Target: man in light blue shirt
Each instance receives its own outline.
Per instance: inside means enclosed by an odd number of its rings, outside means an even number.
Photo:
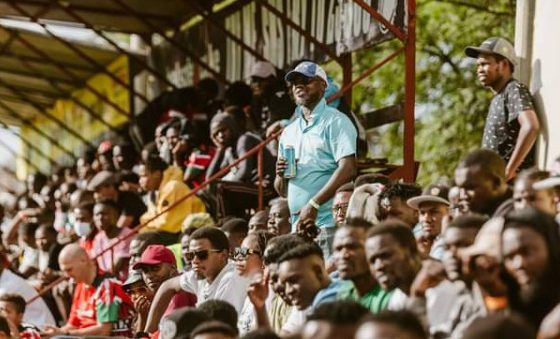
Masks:
[[[327,257],[330,253],[335,224],[331,212],[333,195],[340,186],[352,180],[357,173],[356,154],[357,131],[346,115],[328,105],[323,97],[327,84],[326,72],[314,62],[302,62],[293,70],[288,73],[285,78],[289,83],[297,105],[295,119],[285,128],[280,139],[279,150],[279,158],[277,162],[275,188],[281,196],[287,197],[292,220],[293,231],[297,231],[297,225],[307,220],[314,220],[321,231],[318,241]],[[284,178],[284,172],[287,166],[283,151],[289,146],[294,148],[297,161],[295,177],[288,179]]]

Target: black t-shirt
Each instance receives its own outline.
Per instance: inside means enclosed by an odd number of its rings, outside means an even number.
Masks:
[[[510,159],[515,148],[520,129],[518,118],[521,112],[528,110],[534,110],[533,100],[527,87],[513,78],[511,81],[507,83],[504,89],[493,97],[486,120],[482,143],[482,148],[489,149],[497,152],[507,164]],[[535,147],[533,147],[520,166],[518,170],[529,168],[533,166],[535,162]]]
[[[120,207],[122,215],[133,216],[134,220],[131,227],[137,226],[140,222],[140,216],[145,213],[147,209],[146,206],[139,195],[132,192],[126,191],[119,191],[119,197],[118,195],[117,205]]]

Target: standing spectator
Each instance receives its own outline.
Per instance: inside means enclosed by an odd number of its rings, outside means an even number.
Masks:
[[[420,250],[425,256],[441,260],[443,255],[443,240],[441,236],[443,219],[448,213],[449,201],[447,200],[449,187],[441,185],[430,185],[424,191],[422,195],[412,198],[407,201],[408,206],[412,207],[418,211],[419,219],[419,226],[414,231]]]
[[[133,308],[131,300],[123,290],[120,283],[103,272],[98,270],[93,260],[89,258],[86,251],[76,243],[65,246],[59,257],[59,263],[64,274],[76,282],[76,286],[69,318],[67,323],[61,327],[47,326],[41,336],[54,336],[58,335],[75,336],[119,336],[132,337],[131,324],[133,316]]]
[[[408,200],[417,196],[421,195],[422,191],[420,186],[412,183],[404,183],[398,182],[391,185],[381,193],[379,202],[381,210],[381,219],[396,219],[401,221],[408,225],[412,229],[418,224],[418,211],[415,209],[407,205]]]
[[[150,309],[150,313],[146,327],[146,333],[155,331],[164,311],[163,306],[168,304],[174,294],[182,290],[196,294],[198,304],[210,299],[219,299],[231,303],[240,313],[246,294],[247,281],[238,275],[233,264],[228,261],[229,253],[229,246],[227,236],[220,230],[213,227],[202,227],[191,234],[189,250],[186,254],[186,259],[192,263],[192,269],[180,276],[169,279],[160,286]]]
[[[181,229],[181,225],[186,216],[192,213],[205,212],[205,208],[202,202],[198,197],[194,195],[182,201],[176,206],[153,219],[158,214],[162,213],[163,210],[176,203],[182,198],[191,192],[187,185],[182,182],[182,174],[178,180],[173,173],[179,168],[172,166],[168,166],[160,157],[154,156],[148,159],[141,167],[140,172],[141,176],[140,183],[142,187],[148,194],[149,199],[148,204],[148,210],[142,215],[141,219],[142,223],[147,223],[145,230],[150,230],[159,232],[163,240],[163,244],[170,245],[178,242]]]
[[[271,201],[267,227],[268,232],[272,233],[276,235],[280,235],[287,234],[291,232],[290,216],[290,212],[288,206],[287,200],[284,198],[278,198]]]
[[[5,316],[15,327],[16,325],[20,338],[25,339],[41,339],[40,330],[36,326],[22,322],[26,307],[26,301],[22,296],[15,294],[4,294],[0,296],[0,315]]]
[[[103,200],[96,203],[94,209],[94,222],[98,232],[93,241],[93,251],[97,257],[97,262],[100,269],[106,272],[112,273],[123,281],[125,280],[128,273],[129,255],[129,245],[132,239],[129,237],[122,241],[119,240],[132,232],[129,228],[117,228],[117,221],[119,213],[119,208],[113,200]],[[111,246],[113,246],[110,250],[104,251]]]
[[[334,238],[333,247],[333,257],[336,268],[340,278],[349,282],[339,292],[338,298],[354,300],[359,303],[373,313],[377,313],[387,308],[391,295],[391,291],[385,291],[370,273],[365,252],[365,244],[368,222],[364,220],[350,220],[345,226],[338,228]]]
[[[471,152],[464,156],[460,161],[455,171],[455,181],[460,190],[459,202],[468,211],[489,216],[499,216],[504,214],[513,208],[511,197],[512,193],[508,188],[505,178],[505,163],[496,152],[490,150],[480,149]]]
[[[336,226],[342,226],[345,221],[350,199],[354,190],[354,187],[353,183],[346,183],[338,188],[335,195],[333,199],[332,211],[333,215],[333,219],[335,220]]]
[[[104,199],[110,199],[116,202],[121,212],[117,225],[119,228],[126,227],[131,228],[139,224],[141,215],[146,211],[146,207],[139,196],[135,193],[127,191],[119,191],[117,184],[117,179],[115,173],[108,171],[101,171],[94,176],[88,184],[87,189],[94,192],[94,197],[96,201]]]
[[[290,82],[297,106],[296,119],[285,128],[280,139],[279,154],[276,171],[275,187],[280,196],[287,197],[292,219],[292,226],[296,227],[296,221],[314,220],[317,226],[322,229],[318,241],[327,258],[330,254],[335,225],[332,215],[332,199],[340,186],[352,180],[357,173],[356,154],[356,145],[357,131],[347,117],[335,109],[328,106],[323,98],[327,83],[326,73],[319,65],[309,62],[302,62],[285,76],[285,80]],[[297,161],[296,176],[289,179],[283,177],[288,163],[283,156],[287,146],[293,147]]]
[[[519,170],[531,167],[535,164],[535,150],[533,146],[539,132],[540,126],[531,95],[526,86],[513,78],[514,66],[517,62],[514,48],[506,39],[499,37],[493,37],[486,40],[478,47],[467,47],[465,51],[466,55],[476,59],[478,78],[482,85],[490,89],[494,95],[488,113],[483,135],[482,148],[489,149],[497,152],[506,163],[504,175],[507,182],[513,179]]]

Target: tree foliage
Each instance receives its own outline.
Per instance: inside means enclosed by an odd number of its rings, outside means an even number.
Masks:
[[[514,36],[515,2],[510,0],[418,0],[417,8],[416,117],[415,156],[421,163],[418,181],[422,184],[433,182],[444,176],[451,177],[456,164],[461,156],[480,145],[484,121],[491,95],[489,91],[481,87],[475,75],[474,60],[465,58],[464,48],[469,45],[477,45],[487,38],[493,36],[502,36],[512,41]],[[400,57],[377,71],[353,91],[353,107],[358,113],[404,101],[404,58]],[[377,129],[383,153],[391,162],[398,163],[402,160],[402,122]],[[354,74],[359,74],[401,46],[400,42],[393,41],[354,54]]]

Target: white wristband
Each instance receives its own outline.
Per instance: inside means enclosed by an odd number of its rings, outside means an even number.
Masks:
[[[310,204],[308,205],[310,205],[317,210],[319,210],[320,206],[320,204],[318,204],[313,198],[311,199],[310,199],[308,203]]]

